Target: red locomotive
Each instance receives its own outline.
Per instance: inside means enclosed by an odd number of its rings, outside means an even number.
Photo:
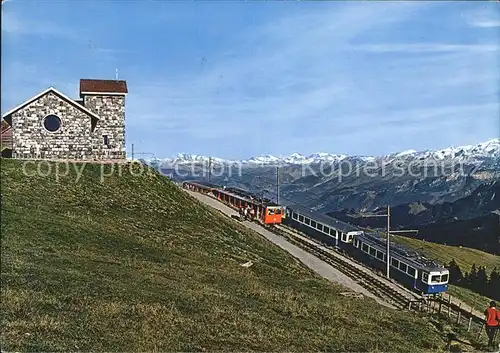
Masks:
[[[183,188],[209,195],[215,198],[234,209],[240,211],[240,214],[246,210],[247,210],[249,218],[254,219],[263,224],[280,224],[284,215],[283,207],[270,201],[259,198],[243,190],[235,188],[227,188],[213,184],[199,181],[187,181],[183,183]]]

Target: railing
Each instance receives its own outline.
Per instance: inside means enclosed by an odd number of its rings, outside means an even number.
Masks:
[[[478,340],[481,337],[484,326],[484,317],[471,307],[468,307],[460,302],[458,304],[453,301],[451,295],[447,295],[447,299],[443,297],[431,298],[425,301],[423,300],[413,300],[408,302],[408,310],[414,310],[428,313],[429,314],[440,314],[446,316],[449,322],[460,326],[464,325],[466,327],[466,331],[473,334],[476,331]]]

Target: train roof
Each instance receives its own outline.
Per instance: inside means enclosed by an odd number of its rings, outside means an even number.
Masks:
[[[224,187],[213,183],[212,183],[204,181],[191,180],[189,181],[184,181],[186,182],[194,184],[196,184],[204,186],[211,188],[217,189],[221,189]]]
[[[361,229],[350,224],[326,215],[320,212],[314,211],[306,207],[298,205],[286,206],[290,209],[305,216],[307,215],[311,218],[328,226],[337,230],[345,233],[355,231],[360,231]]]
[[[204,181],[188,181],[189,183],[196,184],[204,186],[222,191],[230,195],[252,201],[270,207],[280,207],[282,206],[270,200],[251,193],[245,190],[233,187],[226,187],[218,185]]]
[[[391,257],[401,258],[405,262],[410,265],[430,271],[435,271],[444,269],[442,265],[423,256],[416,251],[409,248],[401,244],[391,242],[390,247],[390,251]],[[374,232],[365,232],[361,235],[355,236],[361,241],[378,248],[385,253],[386,251],[386,238],[378,233]]]
[[[229,188],[225,187],[227,188],[221,189],[221,191],[230,195],[245,199],[254,203],[258,203],[266,207],[280,207],[282,206],[268,199],[260,197],[249,192],[241,189],[235,188]]]
[[[356,238],[368,244],[380,249],[382,252],[386,253],[386,238],[375,232],[368,232],[358,227],[334,218],[300,205],[286,206],[291,210],[315,220],[344,233],[357,231],[361,231],[364,233],[355,235]],[[422,268],[429,271],[441,270],[444,268],[440,264],[426,258],[417,252],[397,243],[391,242],[390,248],[391,256],[399,258],[408,264],[417,268]]]
[[[226,191],[235,195],[243,197],[250,199],[255,200],[266,205],[267,206],[273,206],[278,207],[282,205],[280,205],[267,198],[261,197],[248,191],[239,188],[231,187],[226,187],[225,190]]]

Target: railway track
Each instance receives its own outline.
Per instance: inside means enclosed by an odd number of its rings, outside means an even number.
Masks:
[[[400,290],[389,284],[384,280],[379,278],[374,274],[359,268],[350,262],[355,261],[345,259],[344,256],[318,242],[313,240],[306,236],[301,234],[295,230],[283,225],[275,225],[271,226],[266,226],[266,228],[276,234],[286,238],[289,242],[293,243],[326,262],[346,275],[373,294],[398,308],[407,308],[409,301],[416,300],[417,296],[404,290]]]
[[[425,305],[434,303],[435,307],[439,307],[439,312],[449,315],[449,310],[453,311],[455,316],[459,311],[463,319],[470,319],[477,324],[482,324],[484,320],[481,314],[475,311],[469,307],[447,301],[441,296],[425,298],[404,288],[392,281],[388,282],[386,278],[381,278],[362,263],[340,253],[336,250],[321,243],[296,230],[285,225],[281,224],[268,227],[268,229],[276,234],[284,237],[290,242],[304,249],[320,258],[348,276],[370,292],[382,299],[398,307],[407,309],[420,311],[425,310]],[[438,308],[433,308],[432,312],[438,311]],[[411,308],[408,304],[412,301]]]
[[[469,320],[469,329],[472,322],[478,323],[480,327],[483,323],[484,319],[480,313],[472,309],[458,300],[449,301],[440,296],[425,299],[421,296],[408,290],[399,284],[380,275],[368,268],[363,263],[341,253],[337,250],[322,243],[298,231],[283,224],[279,225],[265,225],[260,222],[256,222],[269,231],[285,239],[289,242],[316,256],[332,266],[342,273],[349,277],[377,297],[394,306],[412,310],[434,312],[450,316],[450,310],[456,316],[460,312],[462,318]],[[206,201],[201,201],[208,205],[219,210],[224,215],[231,218],[239,218],[238,215],[221,209]],[[209,195],[205,195],[208,199],[216,201],[222,205],[233,211],[237,211],[237,208],[225,202],[215,199]],[[459,314],[457,321],[461,321]]]

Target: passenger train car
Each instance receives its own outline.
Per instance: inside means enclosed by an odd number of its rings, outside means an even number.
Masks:
[[[212,196],[232,208],[237,210],[249,207],[253,209],[255,213],[255,219],[261,223],[266,224],[277,224],[281,223],[284,212],[283,207],[275,203],[270,200],[261,198],[246,191],[236,188],[229,188],[201,181],[187,181],[182,184],[184,188]]]
[[[386,238],[374,232],[366,232],[357,227],[301,206],[297,205],[283,207],[266,199],[260,198],[246,191],[236,188],[229,188],[201,181],[187,181],[182,184],[184,188],[209,195],[234,209],[250,207],[254,209],[257,221],[264,224],[278,224],[282,223],[296,229],[325,244],[343,251],[359,261],[371,267],[385,271],[386,267]],[[409,289],[424,295],[430,295],[444,292],[448,289],[449,271],[443,267],[398,244],[391,243],[390,252],[390,277]]]
[[[386,239],[375,232],[366,232],[356,227],[301,206],[286,206],[286,212],[282,223],[301,231],[315,239],[326,244],[337,248],[349,254],[354,258],[372,267],[386,271]],[[391,243],[390,250],[390,277],[410,289],[421,294],[428,295],[444,292],[448,289],[449,271],[443,267],[398,244]]]

